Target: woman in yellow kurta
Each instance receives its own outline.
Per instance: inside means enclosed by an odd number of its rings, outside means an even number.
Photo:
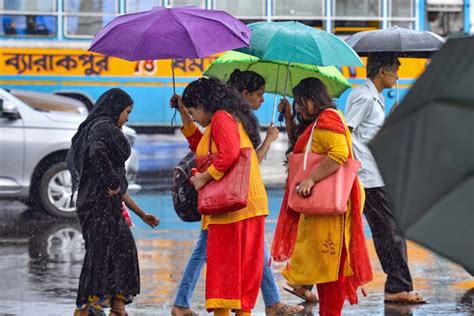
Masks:
[[[237,310],[240,315],[248,314],[254,306],[260,286],[263,269],[264,218],[268,213],[267,195],[261,178],[257,156],[253,148],[257,147],[260,140],[256,121],[247,106],[243,106],[241,97],[233,90],[218,80],[202,78],[189,84],[184,91],[179,107],[184,126],[182,131],[189,141],[191,149],[196,152],[198,158],[208,155],[209,142],[212,138],[211,152],[214,156],[212,163],[206,170],[200,170],[191,180],[198,191],[210,181],[219,181],[236,161],[241,148],[252,148],[248,199],[246,207],[237,211],[215,215],[203,216],[202,228],[208,230],[207,250],[206,259],[207,264],[206,287],[206,309],[215,311],[216,315],[230,315],[231,309]],[[203,134],[191,120],[196,121],[205,128]],[[186,115],[188,111],[192,118]]]
[[[301,81],[294,89],[296,110],[300,116],[302,123],[295,131],[295,143],[288,151],[302,152],[307,142],[311,141],[311,152],[327,156],[320,165],[304,180],[295,188],[287,188],[277,226],[272,253],[276,260],[291,259],[282,274],[295,291],[301,290],[304,285],[317,284],[320,301],[320,315],[340,315],[346,297],[352,303],[356,303],[357,299],[356,291],[357,287],[369,281],[372,277],[370,263],[363,233],[361,217],[364,195],[358,179],[355,181],[348,204],[347,212],[343,215],[325,216],[311,216],[301,215],[287,206],[287,190],[296,190],[301,196],[309,196],[313,185],[337,170],[352,155],[350,134],[342,118],[342,114],[335,109],[331,98],[322,82],[314,78],[308,78]],[[317,118],[317,126],[311,136],[311,128]]]

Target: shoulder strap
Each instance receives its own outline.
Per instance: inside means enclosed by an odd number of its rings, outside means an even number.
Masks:
[[[307,170],[307,158],[311,149],[311,145],[313,140],[314,135],[314,131],[316,127],[318,119],[317,117],[313,125],[310,136],[306,145],[304,156],[303,165],[303,170]],[[347,132],[347,125],[344,119],[341,114],[337,110],[333,109],[326,109],[328,110],[336,112],[340,118]],[[346,131],[345,136],[346,140],[349,150],[350,153],[351,151],[351,147],[348,140],[347,133]]]

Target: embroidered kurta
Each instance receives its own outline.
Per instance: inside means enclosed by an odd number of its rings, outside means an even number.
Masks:
[[[349,201],[347,212],[345,214],[334,216],[312,216],[300,215],[297,238],[294,252],[289,263],[283,273],[283,274],[290,284],[299,284],[301,285],[323,283],[337,280],[341,255],[342,247],[348,248],[350,241],[350,225],[345,225],[351,221],[352,208]],[[342,164],[347,160],[349,152],[345,135],[333,132],[329,130],[316,128],[313,135],[311,150],[314,153],[327,155],[337,163]],[[352,272],[348,263],[350,260],[346,260],[346,266],[344,267],[345,275],[351,275]],[[308,270],[308,264],[312,266]],[[345,245],[342,244],[345,239]]]
[[[346,258],[343,272],[346,277],[344,296],[353,304],[357,302],[357,287],[372,280],[372,272],[363,230],[362,217],[363,204],[365,196],[360,182],[357,178],[353,185],[346,214],[335,216],[306,216],[289,209],[287,202],[289,189],[287,185],[275,233],[272,249],[272,256],[277,261],[291,260],[283,273],[290,284],[301,285],[338,281],[342,250],[346,250]],[[352,157],[352,153],[350,133],[340,115],[333,110],[325,110],[319,114],[318,121],[314,134],[310,136],[311,126],[299,137],[294,149],[295,154],[303,152],[306,142],[314,135],[311,148],[313,153],[326,154],[337,163],[343,163],[348,157]]]

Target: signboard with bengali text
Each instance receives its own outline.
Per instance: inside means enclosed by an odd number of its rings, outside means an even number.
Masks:
[[[109,57],[89,52],[83,49],[44,48],[2,48],[0,56],[0,75],[30,75],[53,76],[93,76],[112,77],[116,76],[139,77],[172,77],[171,60],[151,60],[130,62],[119,58]],[[202,73],[218,55],[201,59],[174,59],[175,73],[176,77],[200,77]],[[399,73],[401,79],[407,78],[411,79],[416,78],[423,72],[427,64],[427,59],[414,59],[402,58]],[[342,67],[342,72],[349,79],[354,78],[365,78],[365,67]]]
[[[169,77],[172,75],[171,60],[159,60],[137,61],[132,62],[117,58],[104,56],[86,51],[82,49],[57,49],[51,48],[47,49],[19,48],[2,48],[0,56],[0,75],[30,75],[53,76],[113,76],[150,77],[154,76],[161,77]],[[199,77],[206,68],[217,56],[213,56],[201,59],[174,59],[175,75],[178,77]]]

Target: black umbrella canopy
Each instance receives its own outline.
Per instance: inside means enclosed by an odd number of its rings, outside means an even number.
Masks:
[[[388,52],[395,53],[400,57],[428,57],[434,52],[438,50],[444,43],[444,39],[435,33],[423,31],[412,30],[395,26],[386,29],[358,32],[345,40],[360,56],[366,56],[371,53],[378,52]]]
[[[418,80],[400,105],[388,119],[370,145],[391,197],[399,226],[406,236],[459,263],[474,276],[474,84],[474,38],[449,40],[434,58],[424,73]]]

